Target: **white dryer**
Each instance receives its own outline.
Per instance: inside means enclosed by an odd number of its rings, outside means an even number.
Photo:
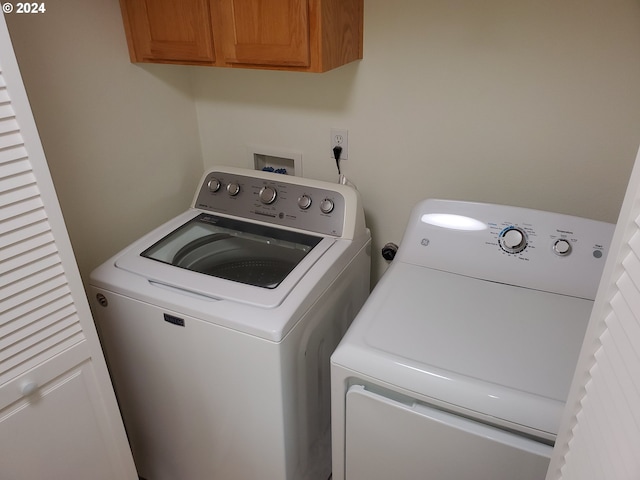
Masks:
[[[139,475],[148,480],[162,480],[219,478],[229,480],[326,480],[330,474],[330,403],[329,356],[369,294],[370,240],[359,195],[352,187],[257,171],[219,167],[205,173],[190,209],[137,241],[91,273],[90,290],[95,316]]]
[[[569,216],[507,206],[427,199],[414,208],[397,256],[365,304],[331,358],[332,395],[333,480],[375,480],[428,478],[432,480],[540,480],[544,478],[614,227],[610,224]]]

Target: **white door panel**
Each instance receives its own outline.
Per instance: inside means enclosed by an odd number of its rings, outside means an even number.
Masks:
[[[426,479],[430,480],[544,480],[552,450],[550,446],[420,404],[406,405],[368,391],[361,386],[352,386],[346,395],[346,480]]]

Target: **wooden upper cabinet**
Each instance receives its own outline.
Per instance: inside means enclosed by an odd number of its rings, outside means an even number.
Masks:
[[[132,62],[176,62],[212,64],[216,60],[211,33],[211,21],[209,0],[121,0],[121,6]]]
[[[362,58],[363,22],[363,0],[120,0],[131,59],[135,62],[173,63],[250,68],[262,68],[317,72],[323,72]]]
[[[213,20],[223,52],[224,60],[229,63],[238,64],[309,66],[310,62],[309,10],[307,0],[221,0],[214,3],[220,8],[213,12]]]

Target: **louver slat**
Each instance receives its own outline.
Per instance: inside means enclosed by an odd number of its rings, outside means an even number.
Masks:
[[[4,79],[0,72],[0,385],[60,353],[84,339],[78,316],[65,275],[48,219],[32,169],[5,85]]]
[[[47,312],[45,307],[52,302],[67,301],[70,291],[66,284],[61,287],[52,289],[38,296],[28,303],[24,303],[16,307],[9,312],[0,312],[0,315],[7,317],[7,321],[0,322],[0,338],[6,337],[13,331],[23,327],[20,323],[22,316],[31,314],[31,312],[36,312],[42,309],[43,315],[36,320],[46,319]],[[0,362],[2,361],[0,357]]]
[[[567,431],[565,443],[556,443],[558,469],[551,469],[546,479],[584,480],[609,478],[618,480],[637,479],[640,472],[640,461],[636,450],[640,442],[640,218],[638,214],[640,209],[640,190],[629,190],[623,208],[628,204],[627,217],[621,219],[616,232],[617,244],[616,256],[608,259],[609,276],[603,284],[608,288],[601,288],[596,299],[590,332],[583,346],[583,355],[576,374],[584,388],[574,390],[577,403],[573,404],[572,418]],[[633,179],[636,188],[640,188],[639,178],[640,153]]]

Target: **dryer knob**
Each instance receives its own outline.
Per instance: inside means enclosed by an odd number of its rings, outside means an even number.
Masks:
[[[566,256],[570,254],[571,252],[571,245],[568,241],[564,239],[560,239],[555,242],[553,246],[553,250],[557,255],[562,256]]]
[[[500,245],[507,253],[518,253],[524,250],[527,245],[527,238],[525,232],[520,228],[511,226],[505,229],[500,233],[499,240]]]

